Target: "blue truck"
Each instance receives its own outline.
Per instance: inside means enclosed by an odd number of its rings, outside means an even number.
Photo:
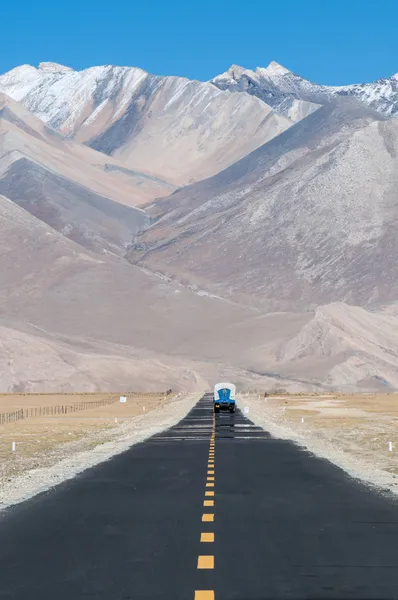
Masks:
[[[217,413],[221,410],[228,410],[232,413],[235,412],[236,406],[236,387],[234,384],[226,382],[215,384],[214,389],[214,412]]]

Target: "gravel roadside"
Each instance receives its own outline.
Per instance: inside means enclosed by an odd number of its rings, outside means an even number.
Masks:
[[[350,436],[336,436],[334,442],[327,438],[326,432],[319,430],[311,430],[291,422],[287,424],[282,415],[280,409],[276,409],[268,404],[267,399],[256,395],[241,394],[236,397],[240,410],[248,409],[247,417],[255,423],[271,433],[275,437],[292,441],[302,448],[321,458],[328,460],[338,466],[352,477],[365,483],[379,491],[386,491],[398,494],[398,476],[382,468],[379,454],[374,456],[374,463],[372,463],[372,457],[367,454],[367,460],[361,459],[361,445],[352,443],[354,433]]]
[[[186,394],[161,408],[133,418],[115,427],[102,431],[98,431],[82,440],[60,445],[56,452],[51,456],[51,464],[29,470],[7,482],[0,491],[0,510],[23,501],[60,483],[73,477],[77,474],[110,458],[115,455],[123,452],[133,445],[138,443],[178,423],[200,399],[202,393]]]

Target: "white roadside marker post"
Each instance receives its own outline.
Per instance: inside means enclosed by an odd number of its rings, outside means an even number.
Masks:
[[[304,423],[304,418],[302,417],[301,419],[301,423]]]
[[[389,451],[392,451],[393,449],[392,441],[389,441]]]
[[[16,450],[16,442],[12,442],[12,451],[15,452]]]

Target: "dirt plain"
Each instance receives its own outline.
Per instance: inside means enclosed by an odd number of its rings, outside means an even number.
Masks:
[[[0,415],[13,411],[25,410],[31,413],[31,409],[43,409],[35,412],[49,412],[57,407],[64,407],[68,412],[35,416],[0,425],[0,485],[30,469],[52,464],[69,452],[92,448],[107,441],[107,432],[112,436],[115,429],[137,417],[166,406],[176,399],[176,394],[156,393],[132,393],[126,394],[121,392],[113,394],[10,394],[0,394]],[[127,401],[121,404],[120,399],[124,395]],[[14,441],[16,445],[14,452],[11,448]]]
[[[249,411],[249,418],[261,425],[277,437],[293,440],[314,453],[333,462],[355,477],[398,493],[398,393],[360,393],[346,394],[332,393],[328,394],[308,393],[272,395],[264,398],[264,392],[242,394],[239,401],[241,408],[246,406]]]

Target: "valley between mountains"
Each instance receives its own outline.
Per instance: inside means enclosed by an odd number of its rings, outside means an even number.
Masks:
[[[386,391],[398,389],[398,287],[396,222],[398,218],[398,75],[370,83],[331,88],[310,82],[276,63],[253,71],[236,65],[207,82],[153,75],[134,67],[98,66],[81,71],[53,63],[42,63],[38,66],[22,65],[0,76],[0,391],[105,391],[119,389],[197,391],[209,387],[214,379],[233,380],[243,389]]]

